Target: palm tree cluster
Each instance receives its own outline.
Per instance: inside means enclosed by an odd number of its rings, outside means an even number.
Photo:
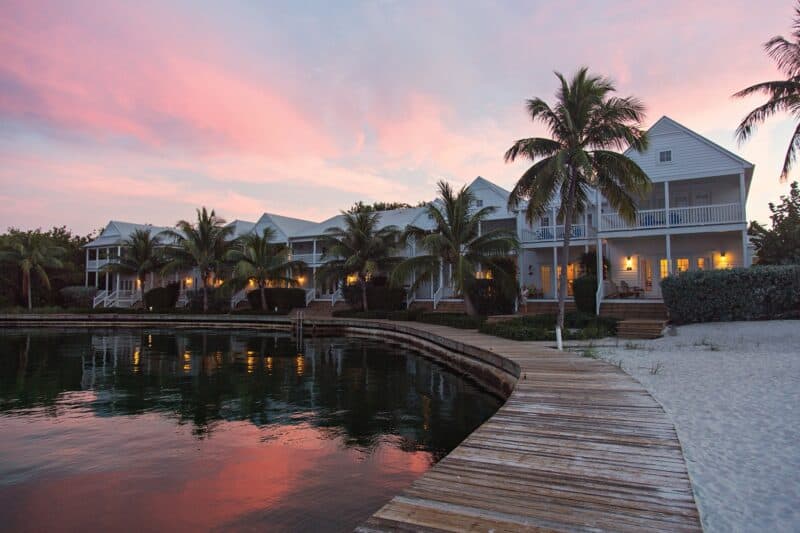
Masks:
[[[65,265],[62,260],[65,254],[64,248],[54,245],[39,232],[15,233],[5,244],[0,252],[0,262],[5,262],[13,264],[18,268],[22,276],[22,290],[26,297],[28,309],[32,309],[32,283],[34,274],[49,291],[51,284],[47,269],[61,268]]]

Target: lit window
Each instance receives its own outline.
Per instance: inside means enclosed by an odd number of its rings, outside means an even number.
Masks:
[[[701,257],[700,257],[698,258],[697,259],[697,269],[700,270],[705,270],[705,258]]]
[[[660,276],[662,279],[667,277],[669,274],[669,265],[667,259],[661,259],[660,262]]]
[[[672,161],[672,151],[670,150],[659,151],[659,163],[663,164],[666,163],[671,163]]]
[[[687,271],[689,268],[689,259],[687,258],[678,258],[676,261],[677,271],[680,272],[678,273]]]

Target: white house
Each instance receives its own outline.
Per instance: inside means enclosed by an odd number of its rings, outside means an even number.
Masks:
[[[581,274],[583,254],[598,251],[608,264],[606,279],[598,282],[598,307],[604,302],[659,302],[661,297],[660,280],[674,272],[750,265],[745,205],[753,175],[754,165],[667,117],[662,117],[649,130],[650,144],[646,153],[626,152],[648,175],[653,183],[650,195],[641,200],[635,224],[627,224],[596,191],[590,191],[590,207],[573,221],[567,276],[571,294],[571,281]],[[493,206],[497,209],[482,225],[481,231],[500,228],[515,231],[521,244],[518,258],[520,286],[528,287],[529,300],[548,302],[556,299],[563,241],[563,221],[557,220],[557,204],[553,204],[548,213],[529,225],[524,218],[524,205],[511,212],[507,207],[510,192],[479,176],[468,186],[476,197],[477,207]],[[275,231],[276,241],[289,244],[294,259],[304,261],[309,267],[297,279],[307,293],[307,301],[328,301],[335,304],[342,294],[333,286],[321,286],[316,283],[316,271],[322,264],[324,236],[327,229],[340,226],[343,216],[337,215],[320,223],[266,213],[256,222],[234,221],[236,236],[270,227]],[[87,245],[87,285],[100,288],[96,305],[132,305],[133,301],[124,295],[135,288],[132,281],[102,273],[102,267],[119,254],[122,241],[140,225],[111,221],[98,239]],[[420,207],[381,211],[380,225],[433,227],[424,210]],[[429,302],[435,307],[443,300],[452,299],[448,273],[443,271],[441,276],[409,295],[409,302]],[[403,254],[417,254],[415,243],[408,242]],[[191,272],[175,278],[191,280]],[[239,293],[234,304],[244,299],[244,293]],[[152,283],[166,282],[154,277]],[[198,282],[193,279],[184,289]]]

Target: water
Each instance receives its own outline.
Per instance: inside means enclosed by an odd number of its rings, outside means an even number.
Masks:
[[[349,530],[371,514],[452,449],[499,407],[499,400],[408,348],[381,341],[350,338],[306,339],[299,348],[294,340],[278,333],[222,330],[12,330],[0,330],[0,529],[20,531],[109,530],[151,531],[158,530]]]

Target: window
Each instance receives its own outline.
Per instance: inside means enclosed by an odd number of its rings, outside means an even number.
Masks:
[[[97,250],[95,249],[89,249],[89,253],[88,258],[90,261],[94,261],[97,260]]]
[[[87,286],[90,287],[96,287],[97,283],[97,273],[95,272],[88,272],[87,281]]]
[[[697,270],[705,270],[705,258],[703,257],[698,257],[697,260]]]
[[[660,262],[660,277],[661,279],[666,278],[669,274],[669,264],[667,260],[668,259],[661,259]]]
[[[670,150],[664,150],[659,152],[659,162],[660,164],[664,164],[671,163],[672,161],[672,151]]]
[[[476,206],[480,208],[481,207],[483,207],[483,203],[484,203],[482,199],[478,199],[477,201],[476,199]]]
[[[688,271],[689,267],[689,259],[687,258],[677,258],[676,261],[677,270],[679,273],[682,272]]]

